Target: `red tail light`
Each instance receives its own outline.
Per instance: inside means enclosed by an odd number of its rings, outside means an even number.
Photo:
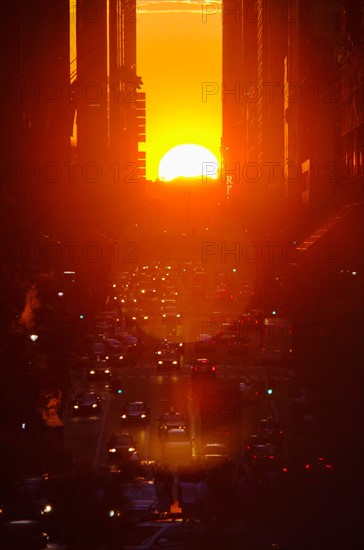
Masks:
[[[194,366],[193,368],[194,372],[197,372],[198,369],[197,366]]]
[[[247,447],[246,445],[246,450],[250,450],[251,448],[249,444]]]
[[[283,431],[282,430],[279,432],[281,436],[282,434],[283,436]]]
[[[214,365],[212,368],[212,371],[216,372],[214,371],[216,371],[216,367]]]
[[[305,469],[309,469],[310,468],[310,464],[306,464],[305,467]]]
[[[320,457],[317,459],[320,461],[324,461],[324,458]]]
[[[273,455],[269,455],[268,458],[271,459],[275,459],[275,456]]]
[[[287,473],[288,469],[285,467],[283,467],[282,470],[284,473]]]
[[[258,458],[258,455],[253,455],[253,458],[256,459]]]

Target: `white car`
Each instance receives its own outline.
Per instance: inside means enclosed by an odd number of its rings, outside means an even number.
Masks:
[[[204,465],[208,467],[212,467],[229,464],[231,461],[231,456],[227,446],[222,443],[208,443],[204,445],[201,455],[202,460]]]

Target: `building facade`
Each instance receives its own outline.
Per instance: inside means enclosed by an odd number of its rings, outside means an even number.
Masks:
[[[304,1],[284,0],[269,2],[262,0],[243,0],[232,3],[225,2],[226,10],[233,3],[236,7],[237,19],[222,18],[225,39],[223,53],[223,75],[232,90],[234,78],[240,93],[234,97],[235,102],[227,102],[223,92],[223,144],[230,144],[231,156],[223,148],[223,153],[231,166],[237,166],[231,192],[231,202],[247,221],[248,225],[263,233],[282,231],[307,233],[335,212],[337,205],[337,189],[339,178],[339,136],[343,110],[340,91],[343,86],[340,71],[347,70],[342,65],[340,17],[345,11],[341,0]],[[352,138],[341,135],[341,150],[345,149]],[[358,50],[350,55],[359,64],[362,57]],[[361,153],[357,152],[353,157],[356,172]],[[354,95],[347,91],[346,104],[354,102]],[[356,111],[358,111],[359,97],[356,91]],[[358,20],[361,8],[355,7]],[[234,32],[239,19],[240,31]],[[345,77],[346,87],[350,79]]]
[[[125,184],[123,191],[129,191],[145,178],[145,152],[139,152],[139,143],[145,141],[145,95],[141,93],[142,82],[136,73],[136,3],[129,0],[65,0],[59,3],[46,0],[15,0],[2,6],[1,58],[3,113],[1,129],[2,155],[2,172],[4,216],[2,230],[25,241],[29,235],[44,232],[60,236],[89,226],[98,227],[108,222],[109,211],[114,209],[114,219],[123,218],[114,206],[123,202],[120,183]]]

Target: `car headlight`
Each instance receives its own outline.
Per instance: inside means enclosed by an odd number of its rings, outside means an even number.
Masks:
[[[179,318],[180,318],[180,314],[176,314],[176,317]]]
[[[133,447],[129,447],[128,450],[130,452],[134,452],[135,450],[135,448]]]
[[[109,453],[116,453],[116,448],[109,448]]]
[[[163,362],[161,359],[159,362],[158,360],[158,364],[161,364],[159,365],[163,364]]]
[[[104,374],[109,374],[110,372],[109,368],[108,370],[107,368],[104,372],[106,373]]]
[[[146,418],[146,414],[142,413],[141,416],[141,418]]]
[[[78,406],[77,404],[73,406],[74,409],[78,409],[79,408],[79,404]]]
[[[166,316],[166,314],[164,312],[163,315],[164,319]]]
[[[92,408],[97,408],[98,406],[98,404],[97,403],[93,403],[92,406]]]
[[[52,506],[50,504],[46,504],[48,505],[45,505],[41,513],[44,514],[44,513],[48,513],[52,511]]]
[[[124,413],[121,417],[122,419],[126,419],[127,417],[126,413],[125,415]]]
[[[177,364],[177,361],[175,360],[171,363],[175,365]]]
[[[105,356],[105,360],[109,360],[109,356]]]
[[[90,370],[89,373],[90,374],[94,375],[95,373],[95,371],[94,370]]]

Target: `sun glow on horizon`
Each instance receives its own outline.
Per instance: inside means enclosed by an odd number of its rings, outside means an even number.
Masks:
[[[222,102],[220,92],[204,96],[204,83],[220,83],[222,67],[222,27],[221,10],[216,9],[217,3],[213,3],[214,8],[207,8],[208,15],[203,15],[204,3],[199,0],[188,2],[177,0],[170,2],[166,0],[137,0],[137,74],[143,78],[143,90],[146,94],[146,180],[154,181],[159,179],[159,164],[166,152],[180,144],[201,144],[211,151],[220,162],[220,153],[222,129]]]
[[[180,178],[187,178],[202,177],[204,182],[208,179],[216,179],[218,175],[219,164],[214,154],[206,148],[200,145],[192,144],[181,144],[170,149],[162,158],[159,165],[159,178],[163,181],[171,181]]]

